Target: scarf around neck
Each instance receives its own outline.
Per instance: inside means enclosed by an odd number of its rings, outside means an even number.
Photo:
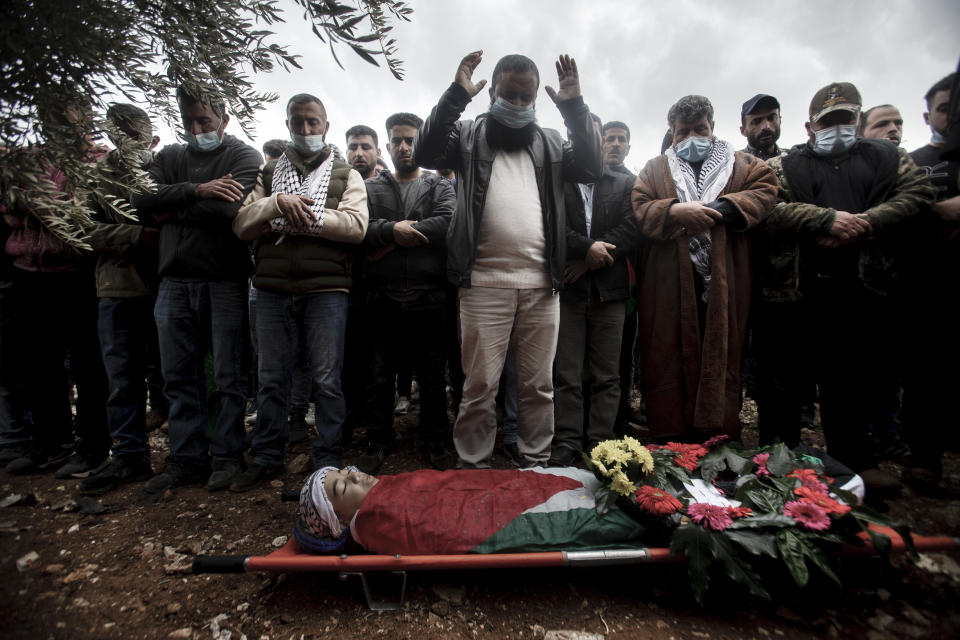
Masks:
[[[287,218],[281,215],[271,220],[271,230],[282,235],[296,235],[319,236],[323,226],[323,218],[334,159],[343,159],[339,149],[331,143],[328,157],[304,177],[290,160],[286,153],[276,162],[270,192],[301,196],[314,200],[311,206],[312,220],[309,229],[305,231],[294,230],[289,224]]]

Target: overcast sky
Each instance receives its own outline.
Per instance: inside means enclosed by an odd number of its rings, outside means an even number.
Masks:
[[[929,131],[922,120],[924,92],[937,80],[956,69],[960,50],[960,2],[953,0],[727,0],[572,1],[568,0],[455,2],[448,0],[413,0],[412,22],[397,24],[394,33],[407,78],[401,83],[384,67],[372,67],[344,46],[337,50],[345,69],[340,69],[294,9],[286,13],[287,25],[279,25],[275,39],[302,56],[303,70],[288,74],[281,70],[261,75],[256,88],[279,93],[281,99],[259,114],[255,147],[272,137],[287,138],[284,111],[285,99],[297,92],[314,93],[324,101],[331,126],[326,140],[344,148],[344,132],[352,125],[365,124],[376,129],[386,158],[384,121],[392,112],[411,111],[425,118],[451,80],[463,55],[480,48],[485,56],[474,77],[488,80],[498,58],[519,52],[532,58],[540,68],[541,86],[536,106],[540,125],[565,131],[558,112],[542,85],[556,85],[554,62],[561,52],[577,59],[585,102],[604,120],[623,120],[632,129],[632,149],[625,163],[635,170],[659,152],[669,106],[685,94],[703,94],[713,101],[717,135],[741,148],[745,140],[739,132],[741,103],[759,92],[776,96],[782,105],[782,148],[803,141],[810,99],[819,88],[833,81],[852,81],[861,91],[865,108],[888,102],[899,107],[905,119],[903,146],[910,150],[928,143]],[[463,117],[470,118],[488,109],[487,88],[473,100]],[[162,130],[163,143],[174,142],[172,131]],[[227,132],[244,137],[235,122]]]

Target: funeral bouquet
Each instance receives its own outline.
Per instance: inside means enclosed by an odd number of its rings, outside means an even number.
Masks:
[[[831,553],[844,545],[863,546],[867,538],[881,554],[890,550],[890,537],[870,528],[870,524],[892,527],[913,550],[909,530],[860,503],[855,489],[863,487],[852,473],[844,483],[824,473],[824,458],[792,450],[781,444],[751,450],[720,435],[701,444],[672,443],[645,446],[632,437],[600,442],[585,458],[588,466],[609,490],[596,501],[601,514],[615,503],[639,520],[654,536],[662,535],[674,554],[684,553],[695,597],[701,604],[708,587],[711,565],[719,564],[729,577],[762,599],[770,598],[756,569],[764,558],[783,563],[798,585],[807,585],[812,567],[839,584],[839,579],[831,565]]]

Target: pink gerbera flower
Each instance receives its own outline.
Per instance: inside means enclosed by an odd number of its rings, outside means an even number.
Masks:
[[[783,508],[784,515],[792,518],[806,528],[815,531],[825,531],[831,526],[830,518],[824,510],[815,504],[797,501],[792,501],[785,504]]]
[[[732,507],[728,507],[728,512],[732,518],[749,517],[753,515],[752,509],[747,507],[734,507],[730,506]]]
[[[706,448],[712,448],[729,440],[731,438],[725,434],[721,434],[711,438],[704,442],[702,446]]]
[[[732,524],[733,521],[727,507],[714,505],[707,503],[691,503],[687,509],[687,513],[691,520],[696,523],[701,524],[705,527],[717,531],[722,531]]]
[[[768,470],[767,465],[770,455],[769,453],[761,453],[756,455],[751,459],[757,466],[754,473],[758,478],[771,475],[770,471]]]

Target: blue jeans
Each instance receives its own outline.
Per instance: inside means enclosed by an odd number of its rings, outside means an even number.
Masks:
[[[207,352],[212,350],[215,390],[212,398],[217,411],[210,452],[215,460],[240,459],[245,435],[243,422],[246,385],[246,359],[249,335],[244,321],[247,307],[247,286],[245,282],[189,282],[165,279],[161,283],[155,309],[166,395],[170,402],[168,422],[171,457],[175,462],[206,463],[209,440],[207,434],[208,404],[204,363]]]
[[[145,348],[149,340],[149,333],[152,329],[152,300],[150,296],[117,298],[107,297],[99,299],[99,332],[102,355],[107,374],[109,389],[107,404],[107,419],[113,441],[112,449],[115,456],[136,458],[149,461],[149,448],[145,423],[145,385],[147,352]]]
[[[313,445],[314,465],[339,465],[342,457],[341,433],[346,411],[341,379],[348,305],[348,295],[342,292],[295,294],[258,290],[256,308],[257,339],[259,350],[259,383],[257,427],[251,447],[254,463],[275,468],[283,464],[285,446],[289,431],[288,419],[293,375],[299,344],[303,344],[308,353],[318,436]]]

